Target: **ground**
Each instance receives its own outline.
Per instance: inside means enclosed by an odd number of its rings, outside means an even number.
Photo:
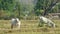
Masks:
[[[13,29],[10,28],[11,22],[10,24],[10,20],[0,20],[0,34],[60,34],[60,20],[53,20],[57,26],[56,28],[49,28],[45,26],[43,27],[38,27],[38,24],[39,20],[21,20],[21,28],[17,30],[17,28]]]

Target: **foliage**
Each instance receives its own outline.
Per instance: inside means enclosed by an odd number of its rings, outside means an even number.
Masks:
[[[39,10],[42,10],[40,9],[44,10],[44,14],[43,12],[42,15],[46,14],[50,12],[57,12],[55,11],[51,11],[54,10],[54,9],[57,10],[59,8],[55,9],[55,8],[53,9],[54,5],[56,7],[56,4],[60,2],[59,0],[37,0],[37,1],[36,5],[34,9],[35,13],[37,14],[39,13],[36,13],[38,9]]]
[[[7,10],[12,10],[14,5],[14,0],[0,0],[0,9]]]
[[[27,18],[29,16],[34,16],[38,15],[36,16],[43,15],[44,15],[45,12],[45,14],[50,13],[56,13],[60,12],[60,1],[58,0],[38,0],[34,1],[36,0],[30,0],[32,1],[28,0],[30,1],[26,0],[28,2],[24,3],[25,0],[19,1],[21,0],[0,0],[0,17],[4,17],[3,18],[6,16],[9,18],[15,16],[13,17],[17,17],[21,18],[25,17],[27,14]],[[23,2],[22,3],[22,1],[23,1]],[[35,2],[35,3],[34,4],[34,2]],[[22,17],[22,16],[23,16],[23,17]]]

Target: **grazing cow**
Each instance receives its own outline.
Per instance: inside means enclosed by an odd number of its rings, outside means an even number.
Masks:
[[[40,16],[40,21],[39,26],[44,26],[42,25],[47,24],[47,26],[52,27],[56,28],[54,27],[56,26],[54,22],[53,22],[49,19],[46,18],[42,16]]]
[[[18,18],[12,18],[11,23],[11,29],[13,29],[13,27],[17,27],[20,28],[20,25],[21,23]]]

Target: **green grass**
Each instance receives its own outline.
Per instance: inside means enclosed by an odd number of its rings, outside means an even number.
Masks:
[[[53,20],[56,24],[58,27],[57,27],[53,29],[54,28],[50,28],[43,26],[45,27],[38,27],[38,22],[40,21],[36,20],[21,20],[21,28],[17,30],[15,29],[10,29],[10,24],[11,26],[10,20],[0,20],[0,34],[60,34],[60,20]]]

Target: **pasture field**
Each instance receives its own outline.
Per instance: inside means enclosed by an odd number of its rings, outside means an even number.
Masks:
[[[10,20],[0,20],[0,34],[60,34],[60,20],[53,20],[57,26],[56,28],[49,28],[45,26],[43,27],[38,27],[38,22],[40,21],[36,20],[21,20],[21,28],[19,29],[16,28],[12,29],[10,28],[11,22],[10,24]]]

